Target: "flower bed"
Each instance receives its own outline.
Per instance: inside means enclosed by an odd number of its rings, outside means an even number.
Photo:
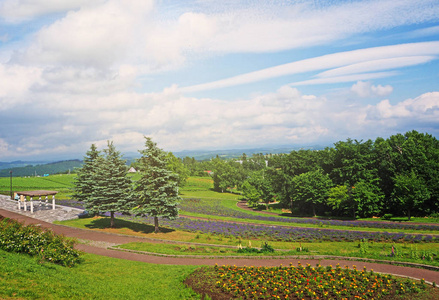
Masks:
[[[297,267],[291,265],[287,267],[256,267],[216,266],[212,269],[200,269],[199,274],[205,272],[209,274],[209,281],[214,283],[215,288],[209,288],[211,293],[221,293],[224,298],[255,299],[360,299],[381,299],[397,295],[409,293],[417,293],[426,288],[426,284],[423,280],[419,282],[397,279],[390,275],[384,275],[363,269],[358,271],[354,265],[354,269],[342,268],[338,265],[334,268],[330,266],[324,267],[318,265],[312,268],[309,264],[303,267],[300,263]]]
[[[355,227],[378,228],[384,229],[423,230],[439,231],[439,225],[423,224],[414,224],[394,223],[378,221],[353,221],[331,220],[323,220],[307,218],[286,218],[271,216],[257,216],[245,212],[232,209],[223,206],[219,200],[214,200],[216,201],[194,198],[187,199],[183,199],[179,206],[184,211],[208,215],[248,219],[256,220],[303,224],[316,225],[322,226],[323,225]]]
[[[316,228],[306,228],[278,226],[268,226],[215,221],[208,221],[192,219],[181,217],[172,221],[164,219],[160,219],[160,225],[176,229],[193,232],[210,233],[226,236],[226,237],[257,238],[266,240],[293,241],[312,242],[321,240],[324,241],[356,241],[361,240],[395,242],[439,242],[439,238],[437,236],[417,234],[394,233],[384,232],[370,232],[358,231],[336,230]],[[145,218],[141,220],[153,225],[153,218]]]

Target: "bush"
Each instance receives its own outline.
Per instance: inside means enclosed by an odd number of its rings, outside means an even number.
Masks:
[[[239,248],[237,252],[240,253],[272,253],[274,252],[274,248],[266,242],[263,245],[262,243],[261,249],[253,248],[250,245],[244,248],[240,247]]]
[[[382,219],[386,220],[390,220],[393,216],[393,214],[384,214],[382,218]]]
[[[80,261],[80,252],[74,249],[75,241],[56,234],[49,230],[45,230],[39,227],[32,225],[25,226],[17,221],[0,216],[0,249],[10,252],[23,253],[33,256],[37,256],[42,260],[65,266],[71,267]]]

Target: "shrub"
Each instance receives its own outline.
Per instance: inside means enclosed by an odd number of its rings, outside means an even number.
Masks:
[[[393,214],[384,214],[382,217],[382,219],[386,220],[390,220],[393,216]]]
[[[80,262],[80,252],[74,249],[75,241],[56,234],[49,230],[45,230],[35,225],[30,225],[26,226],[16,221],[0,216],[0,249],[10,252],[23,253],[33,256],[37,256],[42,260],[47,261],[64,266],[70,267],[79,262]]]

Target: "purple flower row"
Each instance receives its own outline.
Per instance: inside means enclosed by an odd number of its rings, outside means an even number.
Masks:
[[[243,211],[240,211],[225,207],[221,204],[221,200],[210,200],[189,198],[191,199],[183,199],[179,206],[182,211],[210,215],[227,217],[242,218],[255,220],[270,221],[301,224],[320,225],[345,226],[350,227],[362,227],[371,228],[392,229],[415,230],[424,230],[439,231],[439,225],[394,223],[378,221],[353,221],[331,220],[323,220],[307,218],[292,218],[269,216],[258,216],[247,213]]]
[[[197,220],[181,217],[175,220],[160,219],[160,225],[175,229],[193,232],[209,233],[213,234],[222,235],[226,237],[257,238],[284,241],[306,241],[310,242],[315,241],[354,241],[364,239],[372,241],[415,242],[439,242],[438,236],[415,234],[381,232],[372,232],[337,230],[314,228],[306,228],[275,226],[266,226],[260,225],[244,224],[216,221],[209,221]],[[143,219],[146,223],[153,224],[153,218],[147,217]]]

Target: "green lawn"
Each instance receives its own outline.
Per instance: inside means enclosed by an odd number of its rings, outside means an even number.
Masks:
[[[23,254],[10,253],[0,250],[0,259],[1,263],[0,274],[0,299],[16,298],[21,299],[200,299],[197,295],[183,284],[184,278],[198,267],[192,266],[158,265],[111,258],[89,254],[84,255],[84,262],[72,268],[67,268],[48,263],[41,264],[35,259]]]
[[[39,190],[54,190],[59,192],[56,196],[57,199],[66,199],[70,198],[71,190],[74,187],[73,182],[76,175],[72,174],[71,175],[63,174],[58,175],[51,175],[47,177],[12,177],[12,192],[18,191]],[[9,195],[10,187],[10,178],[4,177],[0,177],[0,191],[5,194]]]

